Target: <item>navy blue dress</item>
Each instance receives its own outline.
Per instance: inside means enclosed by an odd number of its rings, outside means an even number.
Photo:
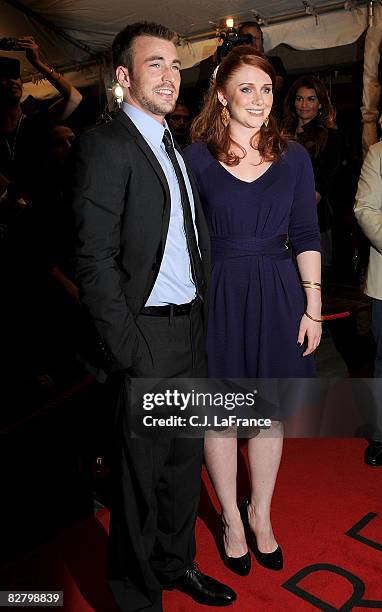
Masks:
[[[313,172],[309,156],[303,147],[297,143],[290,143],[280,159],[274,163],[255,181],[247,182],[235,177],[212,156],[205,144],[197,143],[185,148],[184,154],[191,166],[197,182],[211,236],[212,268],[208,340],[209,375],[214,378],[311,377],[315,372],[313,355],[302,358],[304,348],[297,345],[298,329],[304,310],[304,295],[291,251],[296,255],[307,250],[320,251],[320,242]]]

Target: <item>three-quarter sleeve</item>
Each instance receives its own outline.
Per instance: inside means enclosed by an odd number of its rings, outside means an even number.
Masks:
[[[288,235],[290,243],[296,255],[306,251],[316,251],[321,252],[320,232],[318,223],[314,176],[311,162],[308,154],[302,146],[294,144],[294,147],[297,154],[293,158],[292,163],[299,166],[296,170],[296,175],[294,195],[291,211]]]

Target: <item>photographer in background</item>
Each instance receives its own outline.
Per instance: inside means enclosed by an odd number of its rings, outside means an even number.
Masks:
[[[244,36],[250,34],[252,37],[252,43],[242,43],[244,44],[248,44],[254,48],[257,51],[264,54],[264,38],[262,30],[259,24],[254,21],[246,21],[239,26],[238,32],[239,36]],[[280,57],[265,55],[266,59],[271,63],[276,73],[276,92],[280,93],[285,83],[287,76],[286,70]]]
[[[31,35],[17,38],[12,49],[16,51],[24,50],[29,61],[57,90],[63,96],[51,105],[46,112],[37,112],[28,117],[23,114],[21,103],[23,89],[20,74],[20,64],[19,60],[9,57],[0,56],[0,196],[4,196],[4,192],[7,188],[9,197],[17,199],[22,196],[27,198],[32,196],[28,179],[34,174],[31,170],[32,160],[36,160],[37,149],[41,149],[46,142],[45,134],[49,120],[63,120],[69,117],[82,101],[82,95],[68,81],[40,59],[39,48]]]
[[[5,379],[9,381],[32,380],[39,385],[51,386],[51,382],[47,376],[49,364],[48,337],[46,326],[46,271],[44,265],[44,258],[42,234],[44,224],[41,194],[50,179],[44,163],[50,144],[52,122],[67,118],[78,106],[82,99],[81,94],[65,79],[40,59],[39,49],[32,36],[4,40],[13,43],[13,51],[24,50],[29,61],[57,90],[61,95],[60,99],[49,106],[28,115],[24,114],[21,104],[23,90],[19,60],[11,57],[0,56],[0,274],[3,289],[0,311],[2,345],[2,355],[8,366]]]

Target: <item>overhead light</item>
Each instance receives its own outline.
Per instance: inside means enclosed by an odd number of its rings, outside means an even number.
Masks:
[[[113,95],[115,99],[118,104],[121,104],[123,100],[124,92],[123,88],[117,82],[117,84],[113,86]]]
[[[232,29],[234,26],[234,19],[232,18],[227,18],[226,21],[226,27],[230,29]]]

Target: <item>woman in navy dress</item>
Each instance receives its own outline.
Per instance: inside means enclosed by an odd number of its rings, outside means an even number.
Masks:
[[[320,259],[320,240],[316,209],[314,179],[309,155],[300,144],[287,141],[279,134],[272,110],[275,73],[266,58],[247,46],[234,48],[219,65],[203,108],[192,127],[193,144],[184,150],[197,181],[211,235],[212,271],[208,341],[209,375],[215,378],[281,378],[314,376],[313,352],[319,344],[321,335]],[[208,431],[205,446],[206,464],[222,508],[225,560],[230,569],[242,575],[250,571],[250,560],[245,533],[250,537],[257,561],[271,569],[282,569],[283,558],[272,529],[270,514],[271,502],[282,452],[283,430],[281,421],[273,420],[271,430],[248,439],[248,448],[251,485],[251,494],[239,510],[237,503],[237,435],[222,437]],[[290,256],[292,251],[296,262]]]

